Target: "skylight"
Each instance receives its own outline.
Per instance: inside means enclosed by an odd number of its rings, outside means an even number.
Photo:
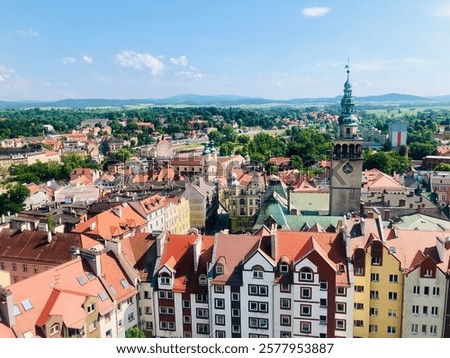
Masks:
[[[89,272],[86,272],[86,274],[87,278],[91,281],[95,279],[96,277],[93,273]]]
[[[124,279],[120,281],[121,284],[124,289],[125,287],[125,289],[129,287],[129,285],[128,281],[127,281]]]
[[[87,283],[87,281],[85,277],[86,276],[80,275],[76,277],[77,280],[80,285],[83,285]]]
[[[100,291],[98,294],[99,298],[100,296],[101,301],[103,301],[107,300],[108,297],[106,293],[104,292],[106,291]]]
[[[16,316],[20,314],[21,313],[19,307],[16,305],[14,305],[13,308],[13,312],[14,316]]]
[[[26,299],[20,303],[22,304],[24,310],[27,311],[28,311],[33,308],[33,306],[30,300],[28,299]]]
[[[114,287],[112,286],[110,286],[110,289],[114,297],[115,296],[116,296],[117,293]]]

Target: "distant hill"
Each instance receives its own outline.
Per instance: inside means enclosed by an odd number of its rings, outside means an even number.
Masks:
[[[158,106],[171,105],[206,106],[240,106],[251,105],[255,106],[262,105],[305,105],[336,104],[340,103],[342,96],[326,98],[298,98],[286,100],[279,100],[251,97],[246,97],[230,95],[223,95],[211,96],[191,94],[184,94],[165,98],[153,99],[100,99],[67,99],[56,101],[32,101],[14,102],[0,101],[0,108],[6,109],[11,108],[18,109],[39,107],[64,108],[88,108],[117,107],[136,106],[140,105],[149,106],[153,105]],[[391,93],[377,96],[355,97],[357,104],[372,103],[386,104],[390,103],[435,104],[450,102],[450,96],[422,97],[405,94]]]

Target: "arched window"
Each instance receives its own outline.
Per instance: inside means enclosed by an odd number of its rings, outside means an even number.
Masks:
[[[160,284],[163,285],[170,285],[170,275],[167,273],[161,273],[160,276]]]
[[[216,271],[215,269],[216,275],[222,275],[224,272],[224,267],[221,263],[217,263],[219,264],[216,264]]]
[[[263,277],[264,270],[261,266],[257,265],[252,268],[252,277],[258,279],[262,279]]]
[[[299,279],[301,281],[313,281],[313,271],[309,268],[306,267],[300,270]]]
[[[281,262],[279,266],[280,273],[285,274],[289,273],[289,264],[286,262]]]
[[[204,286],[205,285],[207,284],[207,278],[205,274],[201,274],[199,277],[199,284]]]

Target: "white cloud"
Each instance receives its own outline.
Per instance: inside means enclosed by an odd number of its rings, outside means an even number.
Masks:
[[[144,70],[146,69],[150,70],[151,74],[155,76],[159,75],[163,73],[165,67],[164,63],[157,58],[147,53],[140,53],[133,51],[124,51],[116,55],[115,59],[117,64],[123,67],[129,67],[140,70]]]
[[[183,55],[177,58],[170,58],[170,62],[174,64],[179,66],[186,67],[188,65],[189,61],[187,57]]]
[[[432,16],[439,17],[450,17],[450,5],[444,5],[432,13]]]
[[[203,74],[196,71],[184,71],[176,73],[176,75],[182,76],[193,79],[198,79],[203,77]]]
[[[63,64],[71,64],[76,63],[76,59],[72,57],[64,57],[62,60]]]
[[[22,36],[25,37],[38,37],[39,35],[39,33],[38,32],[31,29],[25,29],[27,30],[23,30],[19,31]]]
[[[11,79],[11,77],[15,72],[15,70],[5,67],[0,65],[0,82],[5,82]]]
[[[311,7],[309,8],[304,8],[302,11],[304,17],[317,17],[326,15],[330,10],[329,8],[325,7]]]
[[[93,62],[93,58],[91,56],[85,55],[82,58],[83,62],[90,64]]]

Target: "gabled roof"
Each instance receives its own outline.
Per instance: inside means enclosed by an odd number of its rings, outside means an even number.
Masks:
[[[367,183],[362,186],[370,191],[377,192],[405,192],[406,188],[393,179],[394,178],[384,173],[379,170],[374,168],[375,169],[365,170],[363,174],[367,180]]]
[[[8,289],[12,292],[13,302],[17,307],[19,313],[15,316],[17,337],[22,337],[25,332],[30,331],[35,336],[41,333],[36,331],[36,327],[43,324],[46,318],[50,314],[57,314],[62,316],[64,321],[76,326],[78,319],[83,320],[83,315],[80,310],[80,304],[84,301],[86,296],[98,296],[100,292],[105,292],[105,288],[99,279],[93,275],[90,267],[79,258],[73,260],[40,273],[31,277],[8,286]],[[104,300],[98,299],[98,309],[100,314],[104,314],[114,309],[114,303],[107,294]],[[29,305],[24,305],[25,300],[28,300]],[[86,272],[92,273],[87,277]],[[1,322],[0,326],[7,323]]]

